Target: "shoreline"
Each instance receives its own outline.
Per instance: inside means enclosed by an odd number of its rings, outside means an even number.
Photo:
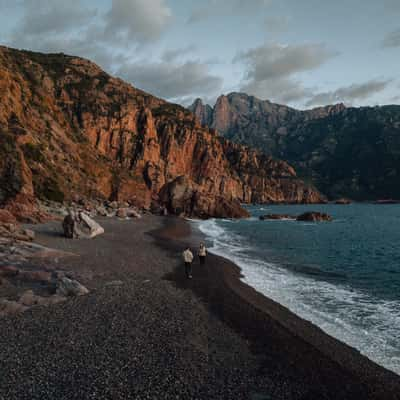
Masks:
[[[316,327],[260,294],[240,280],[240,269],[229,260],[210,254],[203,270],[195,260],[192,280],[186,280],[181,259],[182,247],[186,241],[198,242],[204,236],[193,230],[187,221],[172,217],[147,216],[138,220],[99,219],[106,233],[92,240],[69,240],[62,237],[60,222],[34,226],[39,243],[75,255],[71,257],[36,260],[38,266],[52,266],[77,274],[91,293],[50,307],[34,307],[24,313],[0,318],[0,399],[14,400],[25,399],[132,399],[156,398],[163,399],[245,399],[254,400],[357,399],[396,400],[400,391],[400,377],[366,359],[353,349],[328,336]]]
[[[220,279],[224,291],[212,299],[209,293],[205,296],[204,288],[194,287],[194,292],[201,296],[206,297],[209,304],[220,302],[222,307],[219,311],[220,315],[257,344],[257,347],[265,345],[267,341],[259,338],[264,335],[268,335],[267,330],[271,327],[271,323],[284,330],[296,340],[301,341],[315,349],[318,353],[332,361],[367,387],[370,393],[376,392],[377,398],[391,398],[390,393],[397,399],[396,393],[400,393],[400,376],[371,360],[354,348],[326,333],[316,325],[294,313],[286,307],[262,294],[242,280],[243,276],[241,268],[232,261],[225,257],[211,253],[209,253],[209,258],[213,267],[217,266],[220,270],[213,273],[207,272],[207,279]],[[173,228],[167,225],[155,234],[156,237],[160,235],[177,243],[188,244],[196,248],[200,240],[206,240],[205,234],[187,220],[181,223],[188,225],[182,227],[180,233],[176,226],[176,222],[172,223]],[[237,307],[232,306],[229,301],[233,302]],[[164,246],[158,241],[158,245]]]

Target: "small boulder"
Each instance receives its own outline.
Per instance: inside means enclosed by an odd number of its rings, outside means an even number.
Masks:
[[[117,210],[116,215],[118,218],[125,219],[128,217],[127,209],[125,208],[121,208]]]
[[[130,208],[127,210],[127,214],[128,218],[141,218],[141,216],[139,212],[132,208]]]
[[[25,306],[15,301],[11,301],[3,299],[4,300],[0,300],[0,316],[6,316],[4,315],[14,314],[25,311],[28,307]]]
[[[44,297],[33,294],[35,293],[31,290],[28,290],[21,296],[18,302],[22,305],[26,307],[31,307],[36,305],[43,306],[47,306],[65,301],[66,297],[55,295],[47,297]]]
[[[104,229],[96,222],[86,214],[83,212],[78,212],[70,211],[68,215],[64,218],[63,225],[62,223],[65,237],[75,239],[82,239],[80,238],[88,239],[93,238],[104,233]]]
[[[118,209],[119,206],[117,201],[113,201],[109,203],[108,206],[109,208],[114,209]]]
[[[75,280],[70,279],[66,277],[63,277],[58,281],[56,294],[63,297],[80,296],[85,295],[89,293],[89,290],[84,286],[77,281]]]
[[[21,304],[24,306],[29,307],[31,307],[35,305],[41,305],[43,302],[43,298],[39,296],[36,296],[32,290],[28,290],[20,297],[19,302]]]
[[[315,212],[307,212],[303,214],[302,214],[297,217],[297,221],[319,222],[328,221],[332,221],[333,219],[331,216],[325,213]]]
[[[131,208],[121,208],[117,210],[116,215],[119,218],[125,219],[128,218],[141,218],[141,216],[135,209]]]
[[[44,271],[28,271],[20,270],[18,276],[17,274],[17,279],[21,281],[29,282],[42,283],[50,283],[52,278],[52,276],[50,272]]]
[[[15,217],[8,211],[4,209],[0,209],[0,223],[15,224],[17,223],[17,221]]]
[[[15,240],[24,241],[32,241],[34,237],[34,232],[30,230],[26,229],[22,229],[20,225],[16,224],[4,223],[0,223],[0,237],[7,238]]]
[[[101,206],[96,208],[96,211],[99,216],[106,217],[108,216],[108,213],[105,207]]]
[[[28,229],[24,229],[22,232],[26,237],[26,238],[30,240],[28,241],[33,241],[35,238],[35,232],[32,230]]]

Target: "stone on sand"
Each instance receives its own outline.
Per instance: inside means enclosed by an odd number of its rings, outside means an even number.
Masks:
[[[15,301],[11,301],[4,299],[0,299],[0,316],[4,316],[6,315],[13,314],[25,311],[28,307],[25,306]]]
[[[58,281],[56,294],[64,297],[79,296],[85,295],[89,293],[89,290],[84,286],[77,281],[66,277],[63,277]]]
[[[67,238],[78,239],[88,239],[93,238],[104,233],[104,229],[96,222],[86,214],[83,212],[78,212],[70,211],[68,215],[64,218],[63,225],[64,234]]]
[[[20,304],[26,307],[31,307],[36,305],[45,306],[56,304],[62,302],[66,300],[66,297],[58,295],[57,294],[52,296],[46,297],[39,296],[34,294],[33,290],[28,290],[20,297],[19,302]]]

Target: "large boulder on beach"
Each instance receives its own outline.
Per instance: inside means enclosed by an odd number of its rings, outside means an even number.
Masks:
[[[297,221],[302,221],[317,222],[332,221],[333,219],[331,216],[325,213],[315,212],[307,212],[303,214],[302,214],[297,217]]]
[[[77,281],[66,277],[62,277],[58,282],[57,285],[57,289],[56,294],[60,296],[67,297],[81,296],[89,293],[89,290],[87,288]]]
[[[249,213],[243,208],[238,200],[214,195],[204,192],[200,186],[185,176],[179,176],[179,177],[165,185],[160,192],[160,205],[164,207],[169,214],[185,217],[205,218],[216,218],[220,217],[231,218],[244,218],[249,217]]]
[[[63,225],[62,223],[65,237],[73,239],[88,239],[93,238],[104,233],[104,229],[96,222],[86,214],[83,212],[78,212],[70,211],[68,215],[64,218]]]

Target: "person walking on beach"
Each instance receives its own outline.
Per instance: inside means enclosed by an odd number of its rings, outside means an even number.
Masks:
[[[199,249],[198,252],[199,259],[200,261],[200,265],[204,265],[207,253],[206,247],[205,247],[204,243],[200,243]]]
[[[190,248],[188,247],[183,253],[183,261],[184,259],[186,277],[189,279],[192,279],[192,264],[194,256]]]

